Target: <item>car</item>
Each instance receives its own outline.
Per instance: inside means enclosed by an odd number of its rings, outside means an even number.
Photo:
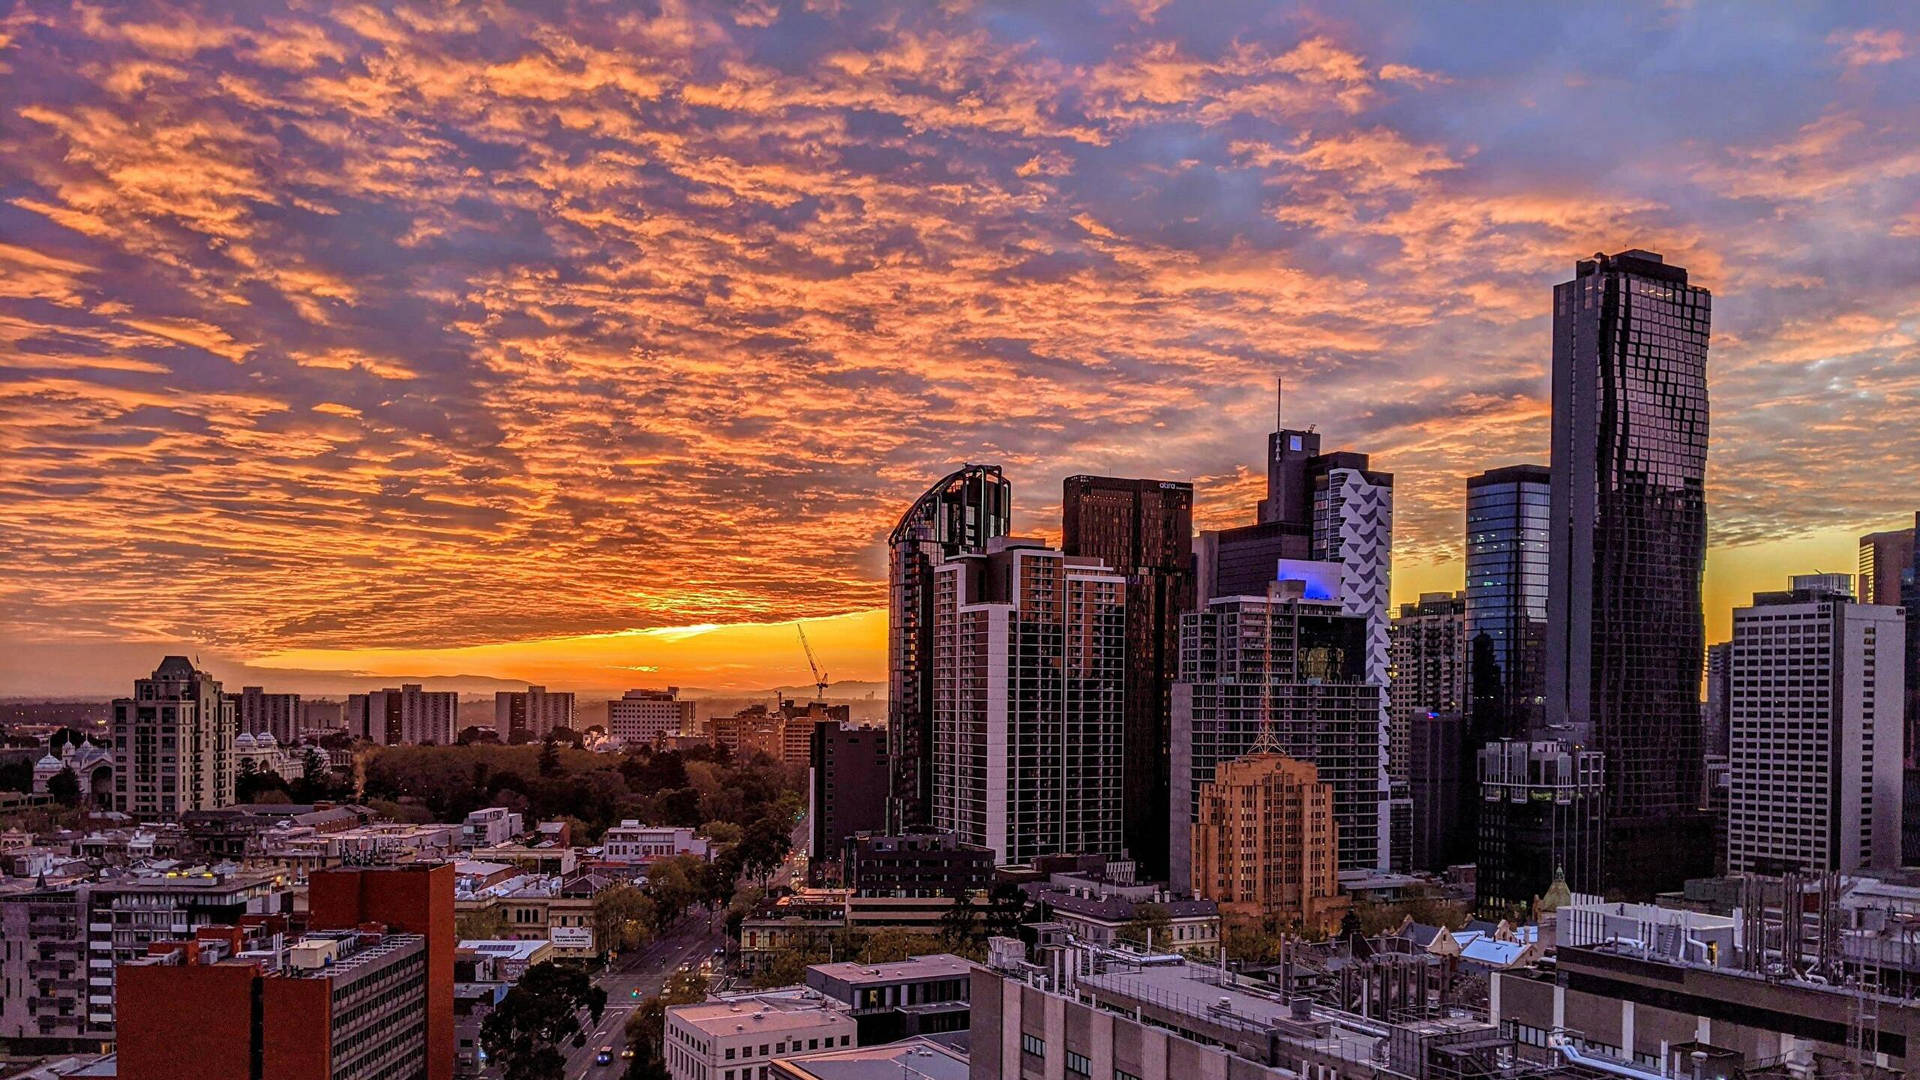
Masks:
[[[635,1053],[634,1049],[630,1044],[622,1048],[619,1056],[623,1059],[631,1059],[635,1057]]]
[[[712,955],[716,957],[723,957],[726,953],[726,948],[722,946],[712,949]]]
[[[611,1063],[613,1059],[613,1049],[610,1044],[600,1047],[596,1055],[595,1062],[598,1065],[606,1065]]]

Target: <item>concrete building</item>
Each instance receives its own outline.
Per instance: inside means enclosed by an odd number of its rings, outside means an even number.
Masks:
[[[846,1007],[858,1025],[857,1044],[865,1046],[911,1037],[968,1029],[969,1021],[968,999],[972,963],[960,957],[943,953],[917,956],[895,963],[865,964],[848,962],[815,964],[806,969],[805,985]]]
[[[353,736],[384,745],[452,745],[457,732],[458,712],[458,695],[453,692],[425,691],[420,684],[404,684],[398,689],[389,688],[349,697],[347,707],[347,728]]]
[[[867,726],[853,728],[833,720],[813,723],[809,749],[809,826],[812,834],[809,852],[809,877],[813,884],[841,883],[841,845],[857,833],[873,833],[884,829],[888,775],[887,734],[883,729]]]
[[[166,656],[150,678],[136,680],[134,697],[113,701],[113,777],[115,809],[142,821],[172,820],[183,812],[227,806],[233,801],[236,775],[232,744],[238,727],[232,700],[221,692],[221,684],[182,656]]]
[[[1338,888],[1337,867],[1338,851],[1331,786],[1320,782],[1314,765],[1271,753],[1257,753],[1217,765],[1215,779],[1199,788],[1199,817],[1193,828],[1193,891],[1197,898],[1215,900],[1224,916],[1259,922],[1270,918],[1277,925],[1332,932],[1348,907]]]
[[[1271,586],[1271,595],[1216,598],[1182,619],[1181,681],[1175,687],[1173,758],[1173,887],[1187,890],[1193,862],[1192,827],[1199,814],[1199,787],[1213,779],[1218,765],[1253,751],[1263,729],[1270,730],[1280,754],[1316,765],[1320,780],[1333,788],[1340,869],[1383,869],[1388,858],[1389,811],[1382,714],[1385,686],[1369,681],[1367,621],[1345,612],[1338,598],[1340,569],[1315,562],[1292,562],[1278,568],[1281,575],[1299,575]]]
[[[1474,769],[1475,754],[1468,752],[1466,722],[1460,714],[1430,713],[1411,718],[1409,733],[1409,790],[1411,806],[1411,870],[1442,873],[1449,867],[1473,862],[1476,857],[1476,835],[1474,831],[1479,799]]]
[[[1402,784],[1411,780],[1412,728],[1415,717],[1432,714],[1463,715],[1467,702],[1466,593],[1421,593],[1418,603],[1402,604],[1390,627],[1391,657],[1391,723],[1389,731],[1389,776]]]
[[[511,811],[504,807],[487,807],[468,813],[461,827],[460,846],[467,849],[496,846],[508,843],[525,831],[523,818],[520,813]]]
[[[234,698],[240,732],[251,734],[270,733],[278,743],[292,744],[306,727],[300,693],[266,693],[262,687],[248,686]]]
[[[632,818],[606,830],[601,841],[601,858],[607,862],[631,864],[646,864],[658,859],[682,855],[708,856],[709,846],[707,840],[688,828],[667,826],[646,826]]]
[[[1731,743],[1726,863],[1730,873],[1851,872],[1866,868],[1896,868],[1901,864],[1902,776],[1902,705],[1904,697],[1905,618],[1900,608],[1854,602],[1849,575],[1794,576],[1789,592],[1756,593],[1752,606],[1733,610],[1730,717]]]
[[[1705,650],[1702,587],[1707,530],[1704,484],[1708,430],[1707,363],[1711,294],[1652,251],[1632,250],[1578,261],[1574,279],[1556,286],[1553,299],[1553,370],[1546,719],[1564,737],[1605,754],[1607,791],[1605,871],[1609,890],[1636,897],[1674,888],[1711,870],[1710,822],[1697,806],[1702,771],[1700,665]]]
[[[989,541],[1010,532],[1011,486],[997,465],[965,465],[929,487],[902,516],[889,535],[888,716],[890,782],[888,832],[903,833],[932,821],[935,740],[933,733],[933,616],[935,567],[947,558],[985,550]]]
[[[1123,849],[1124,688],[1126,659],[1125,578],[1096,560],[1071,557],[1033,541],[1003,538],[991,541],[985,554],[960,554],[934,567],[932,612],[933,826],[993,850],[1000,862],[1024,862],[1053,853],[1119,854]]]
[[[1730,717],[1731,697],[1732,641],[1710,644],[1707,653],[1705,702],[1703,721],[1703,743],[1706,755],[1725,757],[1730,753],[1731,722]]]
[[[842,882],[855,895],[869,897],[946,898],[989,889],[994,881],[995,853],[985,846],[966,843],[953,834],[917,833],[903,836],[852,835],[843,842]]]
[[[1171,688],[1178,675],[1179,617],[1194,604],[1192,485],[1183,482],[1084,476],[1067,477],[1063,485],[1063,551],[1066,556],[1096,559],[1125,576],[1127,654],[1124,696],[1125,715],[1123,780],[1126,851],[1146,876],[1158,879],[1167,876],[1170,767]]]
[[[937,1039],[916,1037],[897,1042],[806,1054],[774,1060],[770,1074],[776,1080],[968,1080],[970,1065],[964,1050]]]
[[[672,1080],[765,1080],[773,1060],[818,1051],[853,1047],[858,1027],[848,1008],[813,989],[794,987],[781,990],[714,997],[702,1003],[672,1006],[666,1010],[664,1060]]]
[[[615,740],[629,746],[657,746],[668,736],[694,733],[694,701],[678,699],[678,687],[669,687],[664,690],[637,689],[626,691],[620,699],[607,702],[609,735]]]
[[[1491,915],[1529,908],[1535,899],[1547,893],[1556,877],[1562,877],[1576,893],[1597,893],[1602,880],[1605,762],[1601,753],[1557,740],[1500,740],[1478,751],[1479,800],[1476,886],[1478,908]]]
[[[539,741],[557,727],[576,732],[575,695],[571,692],[550,692],[544,686],[530,685],[526,691],[497,691],[495,695],[495,729],[502,743],[518,741]]]
[[[438,1074],[430,1049],[429,949],[424,935],[357,930],[312,933],[286,950],[284,963],[225,956],[195,940],[119,967],[118,1075],[149,1080],[248,1080],[269,1075],[277,1080],[384,1080],[395,1077],[451,1076],[452,1045]]]
[[[1221,908],[1214,900],[1175,896],[1159,883],[1121,884],[1075,874],[1054,874],[1045,883],[1023,886],[1032,901],[1041,908],[1047,919],[1060,924],[1076,938],[1091,945],[1112,946],[1127,940],[1123,936],[1148,905],[1162,909],[1168,918],[1164,930],[1154,931],[1151,943],[1140,942],[1138,946],[1163,954],[1217,955],[1221,940]]]
[[[1898,607],[1903,603],[1901,587],[1906,576],[1916,563],[1915,528],[1864,534],[1859,542],[1858,579],[1860,603]]]

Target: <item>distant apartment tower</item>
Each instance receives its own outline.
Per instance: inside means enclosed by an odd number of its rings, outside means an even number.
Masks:
[[[1858,581],[1860,603],[1899,607],[1902,603],[1901,587],[1907,574],[1914,567],[1916,557],[1915,528],[1865,534],[1859,542]]]
[[[1222,915],[1257,920],[1271,918],[1276,925],[1325,932],[1336,929],[1347,906],[1338,887],[1338,843],[1333,811],[1334,789],[1319,780],[1316,766],[1274,753],[1257,753],[1218,764],[1213,780],[1200,785],[1198,819],[1193,826],[1192,887],[1196,897],[1217,901]]]
[[[236,705],[239,732],[251,734],[269,733],[283,745],[292,743],[304,726],[304,719],[301,695],[297,693],[266,693],[262,687],[249,686],[233,699]]]
[[[1200,811],[1199,788],[1212,779],[1219,764],[1253,752],[1263,727],[1270,726],[1280,754],[1317,765],[1319,779],[1331,787],[1341,870],[1380,869],[1386,857],[1389,809],[1380,714],[1384,687],[1367,679],[1368,629],[1364,618],[1344,613],[1338,598],[1338,567],[1292,562],[1279,573],[1304,575],[1270,585],[1268,595],[1217,598],[1182,619],[1181,671],[1174,698],[1171,865],[1175,889],[1188,889],[1193,857],[1192,829]]]
[[[1123,769],[1126,851],[1146,878],[1160,880],[1167,876],[1170,755],[1171,686],[1178,676],[1179,618],[1194,605],[1192,485],[1182,482],[1073,475],[1063,482],[1063,551],[1067,556],[1096,558],[1126,577],[1125,759]]]
[[[1711,644],[1707,651],[1705,700],[1703,718],[1703,746],[1705,755],[1725,757],[1729,753],[1732,655],[1732,641]]]
[[[237,769],[233,749],[238,724],[233,700],[222,692],[220,683],[183,656],[166,656],[149,678],[136,680],[134,697],[113,701],[113,777],[115,809],[142,821],[171,820],[181,813],[227,806],[233,802]]]
[[[1474,747],[1497,738],[1522,738],[1543,724],[1545,684],[1543,667],[1548,609],[1551,473],[1544,465],[1516,465],[1490,470],[1467,479],[1466,575],[1465,608],[1468,661],[1468,740]]]
[[[1421,593],[1418,603],[1402,604],[1391,626],[1391,709],[1389,774],[1396,782],[1406,782],[1411,776],[1411,736],[1414,718],[1431,714],[1462,715],[1466,696],[1466,629],[1464,593]]]
[[[383,745],[451,745],[455,740],[458,709],[458,693],[425,691],[420,684],[404,684],[398,689],[388,688],[363,694],[350,694],[347,706],[348,731],[354,736]]]
[[[523,735],[523,741],[540,741],[555,728],[575,730],[575,695],[571,692],[550,692],[544,686],[530,685],[526,691],[497,691],[495,697],[495,730],[503,742],[510,742],[515,734]]]
[[[1603,754],[1557,740],[1496,740],[1478,751],[1479,806],[1476,885],[1480,910],[1492,915],[1526,909],[1561,876],[1575,893],[1598,893],[1603,878],[1605,791]]]
[[[1031,540],[996,538],[985,553],[958,555],[935,567],[932,618],[933,826],[995,851],[999,861],[1020,863],[1057,853],[1118,855],[1124,849],[1122,779],[1126,645],[1125,578],[1097,560],[1070,557]]]
[[[694,725],[694,702],[679,700],[677,687],[669,687],[664,690],[637,689],[626,691],[621,699],[608,701],[608,733],[615,740],[630,746],[652,746],[660,744],[667,736],[693,733]]]
[[[1579,261],[1574,279],[1555,287],[1553,305],[1552,482],[1547,660],[1547,722],[1606,756],[1608,889],[1633,898],[1672,888],[1711,869],[1710,824],[1697,807],[1702,772],[1700,666],[1705,647],[1701,586],[1706,544],[1704,477],[1708,439],[1707,361],[1711,295],[1655,253],[1633,250]]]
[[[1411,809],[1410,869],[1435,872],[1476,860],[1475,826],[1478,794],[1474,768],[1478,749],[1467,746],[1465,720],[1457,713],[1432,712],[1412,717],[1408,741],[1409,781]]]
[[[889,535],[888,724],[890,777],[889,829],[898,833],[930,822],[933,790],[932,619],[934,567],[947,557],[984,550],[989,540],[1006,535],[1010,529],[1011,486],[997,465],[965,465],[928,488],[903,515]]]
[[[1730,873],[1837,872],[1897,868],[1901,861],[1902,798],[1900,724],[1904,686],[1905,619],[1898,608],[1854,602],[1849,575],[1808,575],[1793,577],[1789,591],[1755,594],[1752,606],[1734,609],[1727,865]]]
[[[809,820],[811,832],[809,876],[816,884],[841,882],[840,857],[844,841],[857,833],[884,831],[888,769],[886,731],[880,727],[849,727],[838,721],[821,720],[813,724],[809,748]]]

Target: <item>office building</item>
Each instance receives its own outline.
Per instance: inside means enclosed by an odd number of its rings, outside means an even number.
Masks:
[[[858,1025],[845,1006],[803,986],[756,993],[723,995],[698,1003],[667,1007],[664,1028],[664,1061],[672,1080],[766,1080],[773,1059],[854,1046]]]
[[[458,715],[458,698],[456,692],[426,692],[420,684],[404,684],[398,689],[390,688],[349,696],[347,707],[348,730],[353,736],[383,745],[452,745],[455,739]]]
[[[171,820],[183,812],[227,806],[233,801],[236,776],[233,745],[238,726],[232,699],[221,692],[221,684],[182,656],[166,656],[149,678],[136,680],[134,698],[113,701],[113,777],[115,809],[142,821]]]
[[[809,822],[811,833],[809,876],[815,885],[841,882],[841,848],[846,839],[856,834],[884,831],[888,769],[886,730],[870,726],[850,727],[836,721],[820,721],[813,723],[809,752]]]
[[[609,735],[626,746],[658,746],[668,735],[694,734],[694,701],[678,699],[678,687],[669,687],[664,690],[637,689],[626,691],[620,699],[607,702]]]
[[[1902,602],[1901,587],[1908,571],[1914,567],[1916,559],[1915,528],[1866,534],[1859,540],[1858,596],[1861,603],[1885,606],[1900,606]]]
[[[1428,713],[1412,718],[1409,740],[1409,787],[1411,807],[1411,869],[1433,873],[1477,860],[1475,826],[1478,796],[1475,767],[1478,752],[1467,745],[1466,720],[1456,713]]]
[[[269,733],[281,744],[292,744],[305,726],[301,696],[297,693],[266,693],[262,687],[249,686],[233,699],[235,705],[239,732],[247,734]]]
[[[1555,287],[1553,318],[1552,480],[1546,720],[1569,738],[1605,754],[1608,791],[1605,865],[1610,891],[1637,897],[1672,888],[1711,869],[1710,824],[1697,808],[1702,771],[1700,666],[1705,647],[1701,586],[1706,540],[1704,477],[1708,436],[1707,359],[1711,295],[1688,281],[1686,271],[1644,250],[1579,261],[1574,279]]]
[[[899,1077],[905,1080],[970,1080],[970,1066],[964,1042],[954,1043],[932,1037],[912,1037],[901,1041],[806,1054],[774,1060],[769,1073],[771,1080],[873,1080],[877,1077]]]
[[[870,1045],[923,1035],[968,1029],[971,962],[960,957],[943,953],[914,956],[899,962],[873,964],[850,962],[815,964],[805,969],[805,985],[847,1008],[857,1023],[857,1045]]]
[[[1498,740],[1477,751],[1479,797],[1476,887],[1479,910],[1492,916],[1528,911],[1559,876],[1574,892],[1598,894],[1604,860],[1605,762],[1601,753],[1558,740]]]
[[[550,692],[544,686],[530,685],[526,691],[497,691],[495,695],[495,729],[501,741],[507,743],[543,740],[553,729],[577,730],[575,720],[575,695],[571,692]]]
[[[607,829],[602,838],[602,857],[607,863],[646,864],[658,859],[686,855],[708,858],[710,848],[707,840],[686,827],[642,825],[637,819],[628,819]]]
[[[1548,609],[1550,470],[1539,465],[1518,465],[1490,470],[1467,480],[1466,577],[1465,617],[1468,646],[1469,742],[1474,749],[1492,739],[1525,737],[1544,723],[1544,655]]]
[[[845,887],[858,897],[947,898],[988,890],[994,882],[995,852],[984,846],[966,843],[951,834],[918,833],[901,836],[852,835],[842,843],[842,879]]]
[[[1063,551],[1066,556],[1097,559],[1125,577],[1126,658],[1123,784],[1126,850],[1145,876],[1158,879],[1167,876],[1171,687],[1178,674],[1179,617],[1194,606],[1192,490],[1190,483],[1073,475],[1063,483]]]
[[[1070,558],[1035,541],[1001,537],[990,542],[986,553],[957,555],[935,567],[932,618],[933,828],[993,850],[1000,862],[1024,862],[1053,853],[1118,854],[1124,849],[1122,821],[1126,635],[1124,578],[1096,559]]]
[[[1732,641],[1711,644],[1707,650],[1705,702],[1703,716],[1703,745],[1705,755],[1725,757],[1729,752],[1732,655]]]
[[[932,656],[934,567],[946,558],[984,550],[989,540],[1007,535],[1010,528],[1011,486],[997,465],[968,465],[939,480],[914,502],[889,534],[888,720],[890,781],[889,830],[900,833],[931,821],[934,767]]]
[[[429,1051],[429,953],[425,936],[364,928],[311,933],[286,949],[283,963],[272,952],[236,953],[227,951],[243,943],[238,928],[225,940],[207,932],[118,967],[117,1075],[148,1080],[378,1080],[436,1075]],[[452,1046],[439,1075],[451,1077]]]
[[[1734,609],[1730,717],[1731,743],[1726,865],[1731,873],[1837,872],[1897,868],[1901,861],[1901,728],[1905,624],[1899,608],[1855,602],[1848,574],[1793,577],[1790,590],[1755,594],[1752,606]]]
[[[1411,777],[1411,734],[1415,716],[1463,714],[1466,703],[1466,622],[1464,593],[1422,593],[1417,603],[1403,604],[1390,626],[1391,666],[1389,749],[1389,775],[1395,782],[1406,783]]]
[[[315,931],[356,929],[371,923],[384,926],[389,933],[417,935],[424,939],[426,958],[424,1006],[428,1063],[424,1080],[450,1080],[454,1060],[453,975],[456,944],[454,896],[456,871],[450,862],[361,869],[316,870],[309,878],[309,927]]]
[[[1347,905],[1339,890],[1337,872],[1338,847],[1331,786],[1320,782],[1316,766],[1275,753],[1257,753],[1218,764],[1213,781],[1200,785],[1198,818],[1193,827],[1192,885],[1195,896],[1217,902],[1222,916],[1328,933],[1337,928]]]
[[[1913,562],[1903,577],[1901,589],[1901,602],[1907,617],[1905,678],[1906,694],[1903,747],[1903,756],[1908,768],[1914,767],[1920,757],[1920,548],[1917,548]],[[1915,513],[1915,531],[1920,534],[1920,510]],[[1920,850],[1915,850],[1915,858],[1920,860]]]
[[[1284,580],[1269,586],[1269,595],[1216,598],[1182,619],[1181,673],[1174,697],[1172,870],[1175,889],[1187,889],[1193,863],[1192,828],[1199,815],[1199,787],[1213,779],[1218,765],[1253,752],[1263,730],[1270,731],[1278,752],[1316,765],[1320,780],[1331,787],[1341,870],[1384,869],[1389,810],[1381,715],[1385,687],[1368,679],[1369,642],[1367,620],[1344,612],[1337,593],[1340,568],[1306,561],[1278,568]]]

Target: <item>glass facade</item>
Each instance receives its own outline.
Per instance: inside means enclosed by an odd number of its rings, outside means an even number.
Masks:
[[[1542,668],[1547,619],[1550,475],[1547,467],[1520,465],[1486,472],[1467,481],[1466,580],[1466,621],[1470,737],[1477,745],[1499,738],[1521,738],[1541,724],[1545,689]]]
[[[932,777],[931,701],[931,622],[933,568],[947,557],[984,550],[988,540],[1008,534],[1010,526],[1011,487],[997,465],[966,465],[930,487],[902,517],[889,537],[889,665],[888,744],[890,775],[887,827],[893,834],[928,822]]]
[[[1605,865],[1610,889],[1635,898],[1675,887],[1712,869],[1711,833],[1698,809],[1702,767],[1700,683],[1705,644],[1701,586],[1706,540],[1704,480],[1708,433],[1707,360],[1711,299],[1709,291],[1688,284],[1686,271],[1646,251],[1630,251],[1578,262],[1575,279],[1557,286],[1554,295],[1554,374],[1547,720],[1605,756],[1607,788]]]

